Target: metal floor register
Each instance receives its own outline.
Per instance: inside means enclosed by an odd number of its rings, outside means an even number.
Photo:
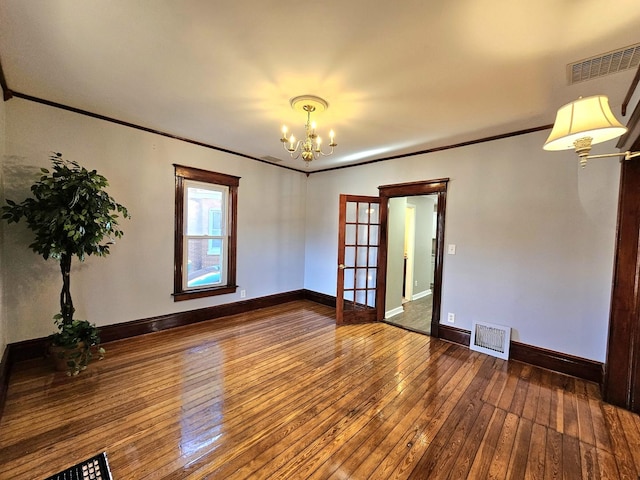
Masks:
[[[112,480],[105,451],[72,467],[47,478],[46,480]]]

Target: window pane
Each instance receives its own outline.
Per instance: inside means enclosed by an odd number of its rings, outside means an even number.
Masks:
[[[207,253],[209,255],[216,255],[220,256],[222,253],[222,243],[223,243],[222,239],[211,239],[207,240],[208,244],[208,248]]]
[[[220,253],[214,254],[209,254],[210,250],[210,242],[214,242],[217,246],[219,252],[223,250],[223,239],[187,239],[187,288],[199,288],[209,286],[215,286],[224,284],[222,276],[222,256]]]
[[[199,185],[188,185],[186,189],[187,190],[186,207],[186,235],[224,235],[223,214],[224,203],[223,202],[223,192],[218,189],[211,189],[205,188]]]

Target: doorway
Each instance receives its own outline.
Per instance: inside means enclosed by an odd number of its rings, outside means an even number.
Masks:
[[[429,335],[431,331],[433,304],[433,283],[435,268],[434,260],[437,224],[434,220],[434,211],[437,211],[437,194],[390,198],[388,203],[387,242],[387,266],[385,308],[384,320],[395,325]]]
[[[380,228],[377,301],[378,320],[437,337],[440,314],[442,267],[444,244],[444,224],[448,179],[380,186]]]

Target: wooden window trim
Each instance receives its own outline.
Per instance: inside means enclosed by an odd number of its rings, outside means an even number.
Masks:
[[[175,301],[180,301],[197,298],[233,293],[237,291],[236,278],[237,238],[237,196],[240,177],[174,164],[175,172],[175,188],[174,273],[174,291],[172,295]],[[184,186],[185,180],[189,180],[227,186],[229,191],[228,207],[231,211],[229,228],[230,232],[227,249],[227,284],[222,286],[183,290],[183,262],[184,246],[183,242],[184,222]]]

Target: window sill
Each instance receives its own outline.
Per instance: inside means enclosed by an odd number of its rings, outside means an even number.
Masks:
[[[172,295],[174,298],[174,302],[181,301],[198,298],[221,295],[226,294],[235,293],[237,289],[237,285],[227,285],[225,286],[212,288],[196,289],[192,290],[173,293]]]

